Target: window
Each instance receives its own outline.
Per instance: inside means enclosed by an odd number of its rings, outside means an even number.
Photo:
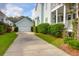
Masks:
[[[56,14],[54,17],[54,21],[56,24]]]
[[[63,16],[58,16],[58,22],[63,22]]]
[[[3,19],[0,20],[3,22]]]
[[[54,23],[56,23],[56,15],[53,15],[52,18],[51,22]]]
[[[71,15],[68,15],[68,20],[71,20]]]
[[[61,22],[63,22],[63,16],[61,16]]]
[[[73,17],[74,20],[76,18],[76,14],[74,12]]]

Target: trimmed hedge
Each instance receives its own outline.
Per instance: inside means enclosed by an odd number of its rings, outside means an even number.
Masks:
[[[53,35],[54,36],[58,37],[62,37],[62,35],[64,28],[64,24],[53,24],[55,25],[50,25],[48,28],[49,33]]]
[[[41,23],[43,24],[39,24],[36,28],[36,31],[39,33],[43,33],[44,34],[48,33],[48,28],[49,24],[47,23]]]

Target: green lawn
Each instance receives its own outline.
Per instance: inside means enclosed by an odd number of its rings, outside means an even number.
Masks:
[[[63,43],[64,45],[64,40],[62,38],[58,38],[54,37],[51,35],[39,33],[35,33],[35,35],[41,38],[49,43],[54,45],[58,47],[60,47]]]
[[[11,44],[14,40],[16,37],[17,36],[15,32],[10,32],[12,33],[6,33],[2,35],[0,35],[0,55],[3,55]]]

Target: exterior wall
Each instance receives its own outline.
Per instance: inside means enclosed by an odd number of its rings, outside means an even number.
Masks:
[[[43,22],[44,16],[44,3],[37,3],[35,9],[33,9],[33,10],[32,18],[35,22],[36,27],[37,25],[43,23],[44,21]]]
[[[71,2],[71,6],[67,6],[68,4],[65,3],[65,4],[64,3],[44,3],[44,4],[38,4],[36,8],[37,8],[37,11],[35,11],[36,12],[36,15],[34,16],[39,17],[39,20],[38,20],[38,18],[36,18],[34,19],[36,23],[35,24],[38,24],[38,22],[41,22],[39,23],[40,24],[40,23],[49,23],[49,24],[60,23],[58,22],[59,21],[59,18],[58,17],[59,17],[59,14],[57,13],[62,12],[63,15],[63,21],[62,22],[63,24],[65,24],[65,27],[68,29],[68,31],[72,31],[73,28],[72,28],[72,25],[71,25],[72,24],[71,21],[68,20],[68,18],[69,17],[67,12],[69,10],[69,8],[71,8],[72,7],[76,9],[76,6],[74,5],[73,7]],[[56,22],[53,22],[54,19],[52,17],[55,16],[56,19],[55,19]],[[71,16],[73,20],[73,15]],[[75,13],[78,14],[78,12]],[[78,17],[78,15],[75,16]],[[41,8],[42,8],[42,11]],[[61,9],[61,8],[63,8]],[[42,15],[40,16],[40,15]],[[70,4],[69,4],[70,5]],[[77,6],[78,7],[78,6]],[[43,8],[42,8],[43,7]],[[44,9],[44,10],[43,9]],[[60,9],[60,10],[59,10]],[[40,20],[40,21],[39,21]]]
[[[34,20],[36,16],[35,13],[36,15],[35,9],[35,7],[32,11],[32,18],[31,16],[32,20]]]
[[[7,24],[11,26],[13,26],[13,22],[11,22],[11,21],[6,19],[6,15],[4,14],[0,11],[0,21]]]
[[[18,28],[19,28],[19,32],[30,32],[31,30],[31,26],[33,25],[32,21],[26,18],[23,18],[23,19],[15,23]]]
[[[3,22],[4,22],[4,20],[6,17],[0,10],[0,21]]]
[[[42,13],[45,13],[43,15],[44,19],[42,21],[44,21],[40,23],[47,23],[52,24],[61,23],[57,21],[59,21],[59,13],[62,12],[63,16],[63,21],[61,22],[65,25],[65,29],[66,28],[68,32],[73,32],[73,28],[72,21],[76,19],[77,18],[78,18],[78,22],[77,31],[77,38],[79,38],[79,3],[44,3],[43,8],[44,6],[44,10],[43,11],[42,9]],[[35,24],[39,24],[37,23],[39,22],[38,19],[37,20],[33,19],[35,20]],[[36,10],[37,14],[35,15],[38,15],[38,13],[41,15],[40,12],[41,14],[41,11],[39,11],[37,12]],[[42,7],[37,6],[38,8],[36,9],[41,10],[40,8]],[[39,17],[40,19],[41,20],[41,17]],[[40,3],[39,5],[41,5]],[[73,6],[73,4],[74,4],[74,5]],[[72,10],[72,11],[71,12],[71,10]],[[69,14],[69,12],[70,12],[70,13]],[[75,14],[75,15],[74,16],[74,14]],[[37,17],[38,16],[36,16],[36,17]],[[70,18],[70,19],[69,20],[69,18]],[[36,25],[36,26],[37,26],[38,25]]]
[[[34,19],[35,23],[36,26],[41,23],[47,23],[52,24],[51,19],[52,21],[51,16],[51,12],[52,12],[61,6],[63,6],[59,4],[61,3],[50,3],[52,4],[48,3],[38,3],[35,8],[34,10],[33,8],[33,13],[32,18]],[[38,22],[39,22],[39,23],[38,24]]]
[[[51,24],[51,15],[50,17],[51,13],[50,10],[51,12],[51,7],[50,3],[45,3],[44,6],[44,23],[48,23]]]
[[[40,20],[39,24],[40,22],[41,24],[41,7],[42,9],[41,4],[42,3],[38,4],[37,5],[35,10],[36,14],[35,12],[36,16],[35,19],[38,20],[36,19]]]

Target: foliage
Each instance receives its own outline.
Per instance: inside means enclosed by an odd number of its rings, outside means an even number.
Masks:
[[[52,34],[54,36],[58,37],[62,37],[62,35],[64,28],[64,24],[53,24],[55,25],[50,25],[48,30],[50,34]]]
[[[39,24],[37,27],[37,32],[40,33],[44,33],[44,34],[48,33],[48,28],[49,24],[47,23],[41,23],[43,24]]]
[[[74,38],[70,37],[65,37],[64,39],[64,43],[69,43],[70,40],[74,40]]]
[[[36,26],[33,28],[34,32],[38,33],[37,28],[37,26]]]
[[[12,27],[10,26],[8,26],[7,29],[6,33],[7,32],[11,32],[12,31]]]
[[[75,13],[75,10],[72,9],[67,11],[68,14],[71,14]]]
[[[14,30],[16,32],[18,32],[18,27],[15,27]]]
[[[4,26],[2,25],[0,25],[0,33],[1,35],[4,31],[3,32]]]
[[[4,23],[0,22],[0,34],[4,34],[2,33],[6,32],[6,25]]]
[[[31,32],[33,32],[33,26],[31,26]]]
[[[31,27],[31,31],[33,32],[37,32],[36,31],[35,20],[34,22],[33,20],[33,26]]]
[[[72,48],[77,49],[79,50],[79,41],[77,40],[70,40],[68,43]]]
[[[74,36],[72,37],[77,38],[77,31],[78,23],[78,19],[74,19],[72,23],[73,27]]]
[[[67,37],[64,39],[64,43],[68,44],[70,46],[75,49],[79,49],[79,41],[78,40],[71,37]]]

